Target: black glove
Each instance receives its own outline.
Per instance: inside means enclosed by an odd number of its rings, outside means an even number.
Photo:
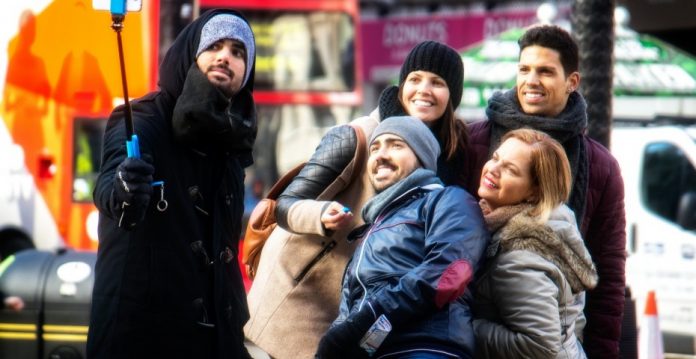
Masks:
[[[144,218],[153,191],[152,187],[154,167],[143,159],[133,158],[128,157],[116,169],[114,184],[114,196],[117,207],[116,213],[120,213],[119,218],[119,226],[126,229],[131,229]]]
[[[320,340],[317,351],[315,355],[315,359],[342,358],[369,358],[367,352],[360,347],[359,342],[376,320],[367,302],[360,311],[350,315],[345,321],[330,328]]]

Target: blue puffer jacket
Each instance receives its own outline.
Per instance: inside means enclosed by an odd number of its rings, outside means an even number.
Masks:
[[[446,187],[432,185],[411,189],[387,205],[371,226],[367,227],[361,246],[356,250],[345,274],[340,312],[336,323],[343,321],[349,314],[359,310],[366,301],[389,319],[393,328],[376,353],[376,357],[414,350],[436,351],[463,358],[471,358],[474,352],[474,339],[467,287],[478,267],[489,238],[478,204],[466,191],[456,186]]]

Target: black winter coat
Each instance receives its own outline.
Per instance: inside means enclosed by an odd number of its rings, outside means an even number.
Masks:
[[[224,150],[205,148],[193,149],[176,141],[172,135],[172,114],[182,92],[188,71],[195,62],[195,55],[202,27],[213,15],[228,11],[216,11],[203,14],[179,35],[160,67],[160,90],[133,102],[134,129],[139,137],[143,159],[150,159],[155,168],[154,179],[164,181],[164,196],[169,206],[163,211],[157,210],[160,188],[155,186],[145,218],[131,230],[120,229],[113,199],[114,172],[126,156],[123,108],[116,109],[109,120],[105,134],[101,171],[94,194],[95,203],[100,211],[99,226],[99,247],[87,349],[89,358],[248,358],[242,328],[248,317],[244,287],[237,260],[243,210],[243,192],[244,168],[251,163],[250,147]],[[255,124],[255,112],[251,98],[253,76],[232,102],[231,111]],[[241,138],[233,133],[230,138],[235,143],[253,143],[255,133]]]

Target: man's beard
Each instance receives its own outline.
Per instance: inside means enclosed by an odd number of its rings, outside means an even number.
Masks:
[[[235,74],[227,68],[222,66],[211,65],[213,66],[209,66],[206,72],[206,75],[211,72],[215,70],[223,70],[224,74],[228,76],[229,80],[228,81],[229,83],[225,85],[224,83],[218,83],[216,81],[209,79],[212,85],[224,94],[226,98],[231,98],[238,92],[230,87],[235,78]]]
[[[369,180],[373,187],[376,193],[379,193],[385,190],[400,180],[398,178],[395,182],[387,183],[384,181],[379,182],[377,180],[376,182],[374,170],[370,170],[372,173],[368,176]],[[397,166],[392,162],[388,160],[381,160],[380,162],[375,164],[375,167],[380,166],[387,166],[395,173]]]
[[[232,98],[236,93],[236,91],[234,91],[231,89],[229,87],[215,84],[213,84],[215,88],[216,87],[219,90],[228,98]]]

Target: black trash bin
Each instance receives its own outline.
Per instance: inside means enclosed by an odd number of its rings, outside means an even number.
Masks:
[[[94,267],[96,260],[96,253],[65,250],[54,252],[26,250],[9,257],[0,264],[0,290],[7,294],[20,296],[26,302],[23,311],[15,312],[7,309],[0,311],[0,358],[27,359],[45,358],[50,359],[84,359],[92,291],[94,280]]]

